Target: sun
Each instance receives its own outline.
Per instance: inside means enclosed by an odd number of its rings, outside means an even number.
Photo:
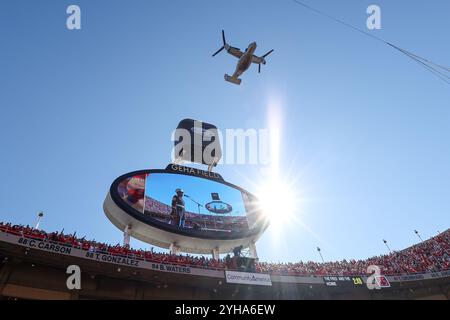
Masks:
[[[265,217],[269,219],[271,226],[275,229],[281,231],[281,228],[294,220],[295,212],[299,209],[297,204],[299,195],[296,194],[294,186],[281,180],[278,178],[271,178],[262,185],[256,193],[259,203],[259,207]]]

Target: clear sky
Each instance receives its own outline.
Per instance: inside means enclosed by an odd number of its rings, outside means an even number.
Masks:
[[[106,218],[102,209],[103,201],[113,180],[120,175],[134,170],[165,167],[170,161],[171,133],[181,119],[188,117],[214,123],[220,128],[267,128],[269,109],[275,105],[282,124],[280,155],[281,174],[287,180],[295,178],[295,192],[304,200],[294,213],[298,217],[278,234],[270,227],[257,244],[259,256],[264,261],[320,260],[315,247],[320,246],[325,259],[364,258],[386,252],[382,239],[386,238],[393,249],[401,249],[416,242],[415,228],[425,239],[450,227],[450,87],[412,61],[393,49],[304,9],[289,0],[240,1],[48,0],[35,1],[1,0],[0,5],[0,177],[0,219],[17,223],[34,224],[39,210],[46,212],[41,226],[48,231],[61,230],[111,243],[121,242],[123,236]],[[450,65],[450,2],[446,0],[419,1],[355,0],[303,0],[362,29],[366,26],[366,8],[374,2],[382,8],[382,29],[372,33],[441,64]],[[244,75],[242,85],[237,86],[224,82],[223,74],[233,72],[237,60],[224,52],[214,58],[210,57],[221,45],[220,31],[223,27],[231,44],[244,49],[252,40],[258,43],[257,54],[275,49],[259,76],[255,65]],[[216,169],[230,182],[255,191],[252,182],[260,179],[261,167],[252,165],[222,165]],[[69,31],[66,27],[66,7],[71,4],[80,5],[82,13],[82,30]],[[134,247],[150,247],[133,239]]]

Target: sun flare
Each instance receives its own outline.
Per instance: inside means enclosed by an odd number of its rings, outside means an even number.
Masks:
[[[293,187],[277,178],[271,178],[258,190],[257,195],[260,208],[264,215],[269,219],[270,223],[275,229],[279,230],[288,223],[292,222],[295,212],[299,209],[296,205],[298,197]]]

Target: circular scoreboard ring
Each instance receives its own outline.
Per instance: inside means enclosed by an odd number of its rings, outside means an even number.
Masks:
[[[112,184],[104,202],[103,208],[106,216],[119,230],[124,230],[128,225],[131,229],[130,235],[144,242],[164,248],[170,248],[174,243],[183,252],[206,254],[217,249],[221,253],[228,253],[234,248],[241,245],[245,247],[256,242],[269,225],[269,219],[259,219],[247,228],[226,229],[222,228],[217,229],[216,225],[212,223],[204,228],[181,228],[176,225],[160,219],[150,210],[143,211],[146,201],[145,196],[142,192],[144,187],[143,178],[158,174],[173,178],[179,176],[185,179],[189,176],[200,181],[208,180],[236,190],[246,195],[252,200],[257,198],[245,190],[224,180],[219,174],[202,170],[182,166],[174,164],[170,164],[164,169],[141,170],[125,174],[117,178]],[[220,200],[214,199],[203,206],[209,205],[210,212],[223,215],[233,210],[232,206]],[[234,219],[230,224],[230,228],[236,226]]]
[[[231,212],[232,212],[233,208],[232,206],[222,201],[214,201],[207,203],[205,206],[207,210],[213,213],[218,214],[227,214]]]

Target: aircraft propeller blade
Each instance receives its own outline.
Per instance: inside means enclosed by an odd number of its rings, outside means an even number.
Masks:
[[[226,43],[224,30],[222,30],[222,36],[224,47]]]
[[[212,56],[213,57],[217,55],[219,53],[224,49],[226,48],[223,46],[219,49],[219,50],[215,52]]]
[[[272,50],[271,50],[262,56],[262,58],[264,58],[271,54],[274,50],[273,48]]]
[[[222,34],[223,46],[217,51],[212,55],[212,57],[216,56],[216,55],[226,48],[228,51],[228,48],[231,48],[226,42],[224,30],[222,30]]]
[[[258,64],[258,73],[262,72],[261,71],[261,64]]]

